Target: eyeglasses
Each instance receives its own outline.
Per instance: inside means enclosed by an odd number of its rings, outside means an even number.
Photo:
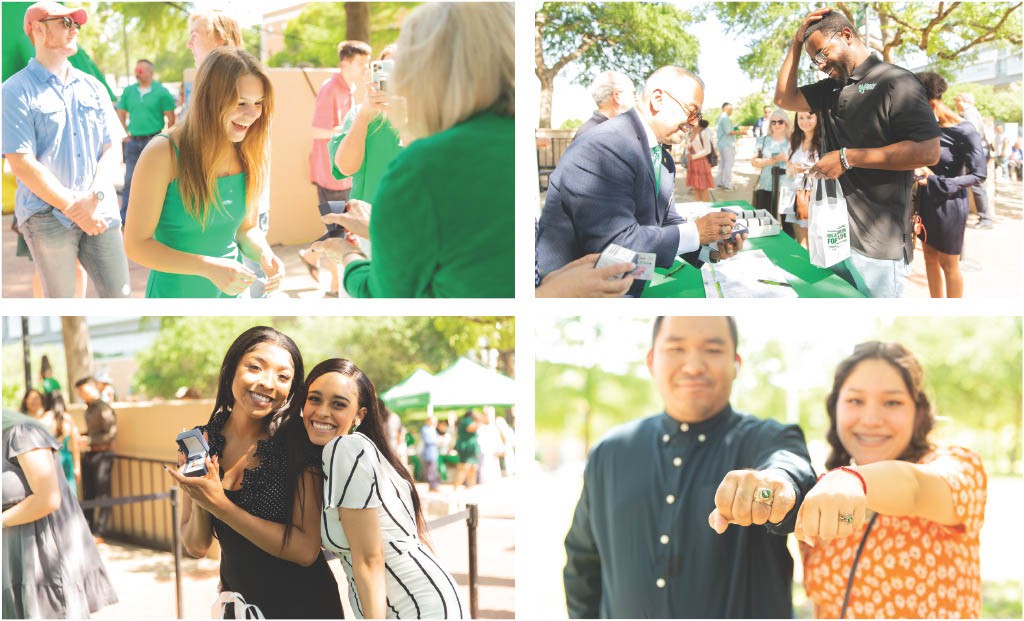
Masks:
[[[785,125],[787,121],[777,120],[771,120],[769,125]]]
[[[676,102],[687,116],[686,123],[690,125],[697,125],[702,119],[702,112],[698,109],[694,112],[689,112],[688,107],[681,102],[666,90],[662,90],[663,93]]]
[[[80,30],[82,26],[78,23],[72,20],[70,16],[65,16],[63,17],[58,17],[50,18],[39,20],[40,22],[57,21],[62,21],[65,29],[70,30],[73,28]]]
[[[819,52],[811,58],[811,68],[814,70],[819,70],[821,65],[827,61],[828,57],[825,53],[825,51],[831,42],[839,32],[835,32],[828,40]]]

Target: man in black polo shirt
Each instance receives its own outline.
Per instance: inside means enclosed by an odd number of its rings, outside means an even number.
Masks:
[[[823,128],[823,155],[810,173],[839,180],[849,208],[852,256],[832,269],[870,297],[899,297],[907,280],[914,241],[910,225],[913,169],[935,164],[939,158],[939,129],[924,90],[917,78],[910,72],[873,57],[847,18],[840,12],[825,8],[809,14],[797,31],[778,78],[774,102],[791,111],[817,111]],[[797,88],[800,52],[805,47],[816,69],[829,75],[829,79]]]

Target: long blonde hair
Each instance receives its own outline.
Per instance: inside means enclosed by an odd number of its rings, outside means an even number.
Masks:
[[[223,205],[217,187],[217,164],[230,148],[236,149],[246,176],[246,210],[253,210],[268,178],[269,168],[269,127],[273,109],[273,91],[270,79],[260,61],[243,49],[232,47],[220,47],[211,51],[198,70],[189,111],[182,123],[170,132],[179,145],[178,182],[185,211],[205,228],[211,209],[222,209]],[[228,114],[237,106],[239,94],[236,81],[244,75],[252,75],[260,79],[265,89],[261,116],[249,127],[243,140],[236,144],[228,140],[225,127]]]
[[[514,3],[472,3],[456,2],[423,4],[413,10],[403,24],[397,44],[393,85],[395,94],[406,99],[407,113],[401,129],[406,142],[441,132],[483,111],[490,110],[504,116],[514,116],[515,75],[514,44]]]

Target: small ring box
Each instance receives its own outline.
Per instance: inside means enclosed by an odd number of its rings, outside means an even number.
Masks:
[[[733,230],[730,239],[731,243],[736,243],[739,238],[741,234],[749,234],[749,229],[740,222],[736,222],[733,227]]]
[[[187,477],[201,477],[207,474],[206,460],[209,453],[209,447],[200,430],[196,429],[190,429],[179,434],[176,439],[180,451],[186,455],[186,462],[181,473]]]

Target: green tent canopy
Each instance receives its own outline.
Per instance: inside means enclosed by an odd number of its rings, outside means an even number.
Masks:
[[[390,410],[397,411],[412,409],[428,409],[430,398],[430,386],[434,376],[430,373],[422,369],[417,369],[413,374],[389,390],[381,394],[381,398]]]
[[[35,54],[35,50],[24,30],[24,19],[26,11],[34,3],[26,2],[6,2],[2,2],[2,80],[4,81],[25,67]],[[84,72],[97,78],[107,90],[112,102],[116,99],[102,72],[86,53],[79,47],[78,52],[69,58],[70,65]]]

